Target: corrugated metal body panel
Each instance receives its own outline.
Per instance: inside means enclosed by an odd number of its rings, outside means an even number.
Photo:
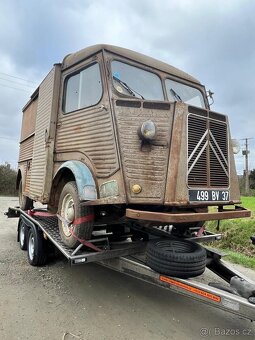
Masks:
[[[38,104],[38,97],[32,101],[26,108],[23,112],[22,126],[21,133],[21,141],[22,141],[27,138],[32,134],[34,133],[35,129],[36,120],[36,116]]]
[[[116,106],[115,108],[120,147],[120,151],[127,191],[127,195],[130,203],[163,203],[164,201],[169,150],[170,141],[172,126],[173,114],[171,110],[143,109]],[[138,129],[142,123],[150,119],[157,125],[157,136],[155,140],[156,145],[141,146],[141,141],[138,136]],[[142,188],[141,193],[137,194],[132,193],[131,188],[135,184],[139,184]]]
[[[28,138],[24,141],[20,143],[20,149],[19,158],[19,162],[25,161],[31,159],[32,159],[33,154],[34,136],[33,134],[32,136]]]
[[[23,195],[28,196],[29,196],[30,187],[31,173],[31,162],[30,160],[28,161],[19,162],[18,168],[22,175],[22,181]]]
[[[44,183],[46,164],[46,136],[49,131],[49,129],[52,111],[53,94],[54,80],[55,69],[53,68],[48,75],[44,80],[40,86],[39,91],[38,107],[37,112],[36,124],[34,142],[32,166],[31,173],[30,194],[34,199],[38,198],[38,199],[42,196],[44,189]]]
[[[30,191],[31,174],[31,169],[30,165],[29,168],[27,163],[26,172],[25,187],[25,193],[27,193],[27,195]]]
[[[92,162],[96,170],[97,177],[109,177],[119,169],[115,138],[112,123],[111,113],[103,107],[95,107],[89,109],[74,113],[63,115],[58,119],[62,121],[57,128],[56,144],[56,152],[59,153],[64,152],[79,151],[86,155]]]

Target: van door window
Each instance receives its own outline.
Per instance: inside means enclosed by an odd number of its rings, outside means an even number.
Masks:
[[[99,102],[102,96],[103,89],[102,88],[102,83],[99,64],[96,63],[69,77],[65,81],[65,87],[64,104],[63,111],[66,113],[72,112],[77,110],[95,105]]]

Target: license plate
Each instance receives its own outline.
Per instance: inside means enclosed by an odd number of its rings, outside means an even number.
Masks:
[[[189,190],[189,201],[199,201],[203,202],[208,201],[229,201],[229,191],[227,190]]]

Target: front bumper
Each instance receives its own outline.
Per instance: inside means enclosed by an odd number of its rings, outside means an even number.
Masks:
[[[220,208],[217,212],[193,213],[164,213],[148,211],[130,209],[126,209],[126,217],[128,218],[141,220],[162,222],[169,223],[183,223],[203,221],[220,220],[227,219],[242,218],[246,218],[251,216],[251,211],[239,206],[235,206],[235,209],[226,209]]]

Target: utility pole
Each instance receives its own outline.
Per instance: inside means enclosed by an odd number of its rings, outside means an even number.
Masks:
[[[249,163],[248,156],[250,152],[248,146],[248,140],[252,139],[254,138],[244,138],[241,140],[245,140],[245,150],[242,150],[242,155],[246,156],[245,157],[245,168],[244,172],[245,182],[245,195],[248,196],[249,194],[250,189],[249,182]]]

